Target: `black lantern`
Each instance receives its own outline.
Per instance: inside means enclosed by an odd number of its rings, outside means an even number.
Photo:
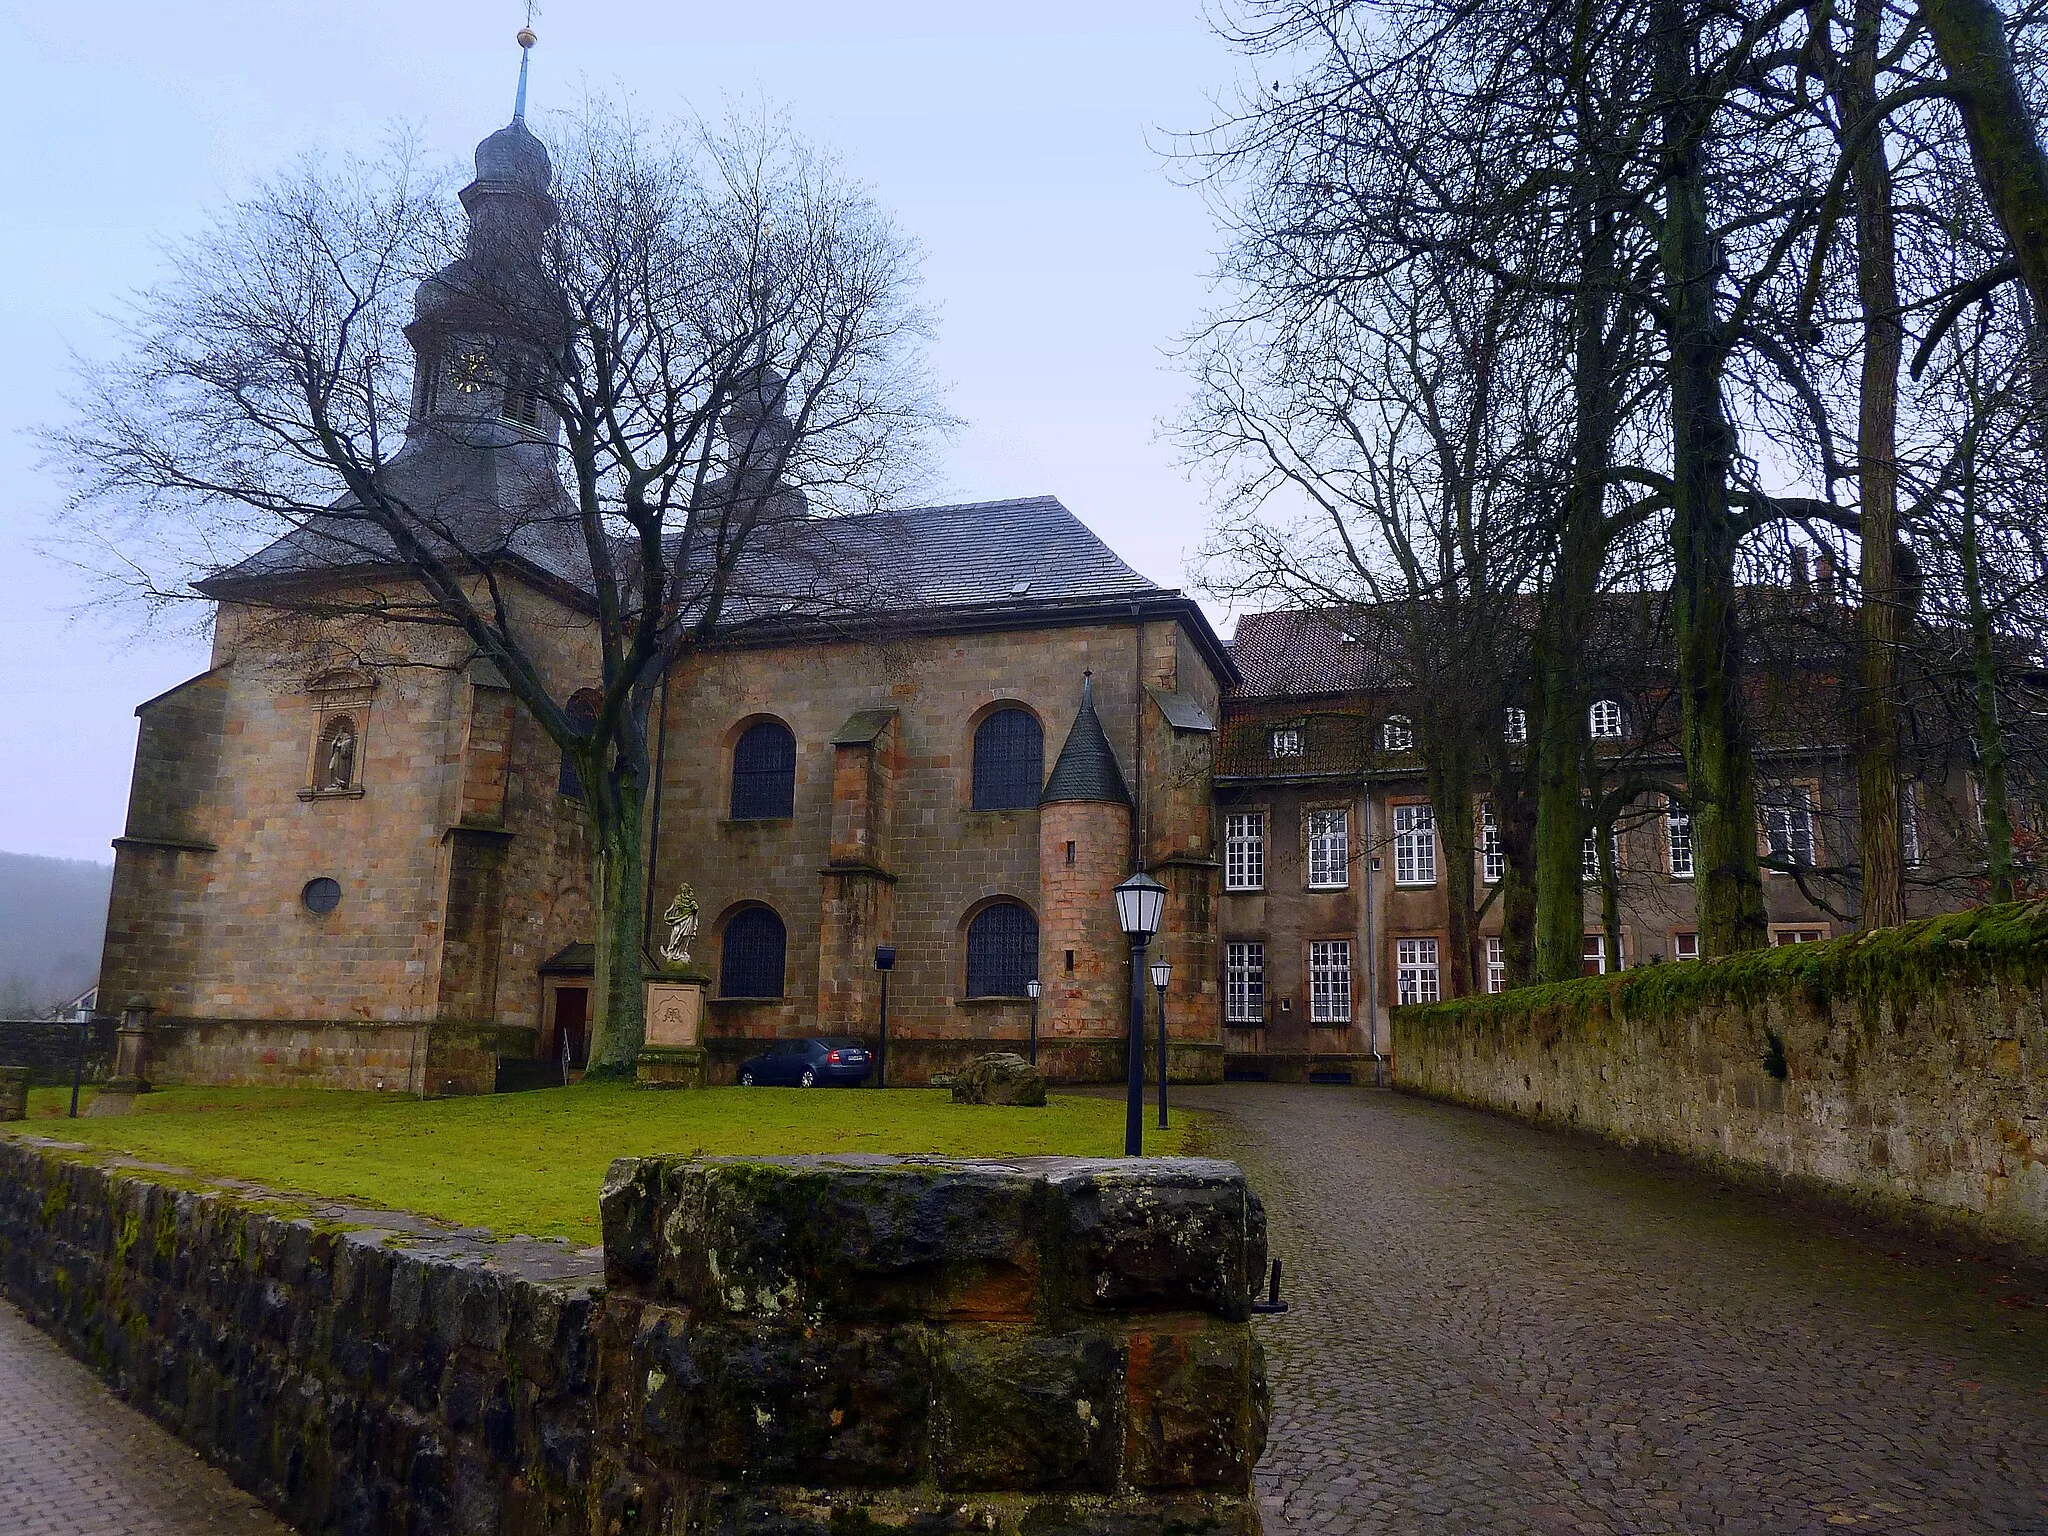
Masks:
[[[1118,885],[1114,891],[1121,928],[1134,945],[1141,948],[1157,933],[1167,891],[1165,887],[1141,870]]]
[[[1029,1046],[1029,1060],[1035,1067],[1037,1058],[1039,1003],[1042,991],[1042,986],[1038,978],[1034,977],[1025,982],[1025,989],[1031,1003]]]
[[[1144,956],[1147,944],[1158,930],[1167,890],[1141,869],[1118,885],[1114,892],[1120,925],[1131,944],[1130,1016],[1127,1067],[1127,1111],[1125,1156],[1142,1156],[1142,1106],[1145,965]]]
[[[1168,1128],[1167,1094],[1167,1072],[1168,1058],[1167,1035],[1167,994],[1171,979],[1171,965],[1164,961],[1152,963],[1150,969],[1151,981],[1159,996],[1159,1030],[1157,1050],[1157,1093],[1158,1125],[1161,1130]]]
[[[892,945],[878,945],[874,952],[874,964],[881,977],[879,1036],[876,1066],[878,1087],[886,1087],[886,1062],[889,976],[896,962],[896,950]]]

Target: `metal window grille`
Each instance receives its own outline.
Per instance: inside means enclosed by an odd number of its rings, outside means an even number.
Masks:
[[[1012,708],[996,711],[981,722],[974,737],[972,807],[977,810],[1027,809],[1035,806],[1043,786],[1043,738],[1039,720],[1026,710]]]
[[[734,748],[730,815],[732,820],[785,818],[793,816],[794,780],[797,746],[792,732],[779,721],[762,721],[747,729]]]
[[[1772,858],[1791,864],[1805,866],[1814,863],[1814,837],[1811,793],[1803,785],[1773,791],[1768,797],[1763,813],[1767,844]]]
[[[1255,1025],[1263,1023],[1265,1018],[1264,945],[1258,942],[1231,942],[1226,945],[1226,1021],[1235,1025]]]
[[[1694,874],[1694,862],[1691,819],[1689,809],[1674,802],[1666,801],[1666,825],[1670,872],[1674,878],[1691,879]]]
[[[1493,805],[1489,802],[1482,805],[1481,822],[1481,856],[1483,881],[1490,884],[1498,883],[1504,878],[1506,870],[1504,853],[1500,840],[1498,822]]]
[[[1315,1024],[1349,1024],[1352,1013],[1351,990],[1351,947],[1349,941],[1315,941],[1310,944],[1310,990],[1311,1022]]]
[[[1595,739],[1619,739],[1623,734],[1623,713],[1617,701],[1604,699],[1595,702],[1591,707],[1589,718],[1590,734]]]
[[[1292,726],[1274,729],[1269,735],[1269,755],[1274,758],[1299,758],[1303,752],[1303,741],[1301,728]]]
[[[1348,811],[1340,808],[1310,811],[1307,818],[1308,866],[1308,882],[1311,888],[1326,889],[1344,888],[1348,883]]]
[[[1404,716],[1392,716],[1384,723],[1382,729],[1382,741],[1384,749],[1389,752],[1404,752],[1412,749],[1414,740],[1411,722]]]
[[[1427,803],[1396,806],[1393,812],[1396,883],[1407,885],[1434,884],[1436,877],[1436,857],[1433,808]]]
[[[1504,940],[1498,936],[1489,936],[1485,942],[1486,989],[1489,994],[1497,994],[1505,991]]]
[[[771,909],[756,907],[737,912],[726,924],[722,938],[720,984],[721,995],[728,997],[781,997],[784,993],[786,934],[782,921]]]
[[[1397,939],[1396,946],[1397,976],[1397,1001],[1403,1005],[1438,1001],[1440,997],[1439,942],[1433,938]]]
[[[565,707],[565,713],[572,728],[579,736],[589,736],[594,729],[597,713],[597,699],[587,690],[571,697]],[[558,781],[558,791],[562,796],[579,801],[584,799],[584,791],[578,772],[568,753],[563,753],[560,763]]]
[[[1228,813],[1225,824],[1225,889],[1235,891],[1255,891],[1263,888],[1266,817],[1263,811]]]
[[[1026,996],[1026,984],[1038,975],[1038,925],[1032,913],[1019,903],[1006,902],[988,906],[970,922],[967,938],[967,996]]]

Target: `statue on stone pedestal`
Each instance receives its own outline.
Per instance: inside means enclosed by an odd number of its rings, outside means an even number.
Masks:
[[[689,947],[698,931],[699,907],[691,886],[686,883],[681,886],[664,914],[663,921],[669,925],[669,936],[659,950],[665,964],[673,967],[687,966],[690,958]]]

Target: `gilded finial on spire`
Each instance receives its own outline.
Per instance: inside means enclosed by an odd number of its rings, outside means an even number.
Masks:
[[[530,59],[531,51],[538,39],[532,25],[536,7],[532,0],[527,0],[526,10],[527,18],[526,23],[515,36],[522,51],[522,57],[513,117],[514,123],[523,123],[525,117]]]

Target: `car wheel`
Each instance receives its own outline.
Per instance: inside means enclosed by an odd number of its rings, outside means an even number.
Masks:
[[[800,1081],[800,1086],[804,1088],[810,1088],[816,1085],[816,1071],[808,1067],[803,1071]]]
[[[754,1074],[750,1071],[742,1071],[739,1075],[739,1085],[750,1087],[755,1085],[755,1079]]]

